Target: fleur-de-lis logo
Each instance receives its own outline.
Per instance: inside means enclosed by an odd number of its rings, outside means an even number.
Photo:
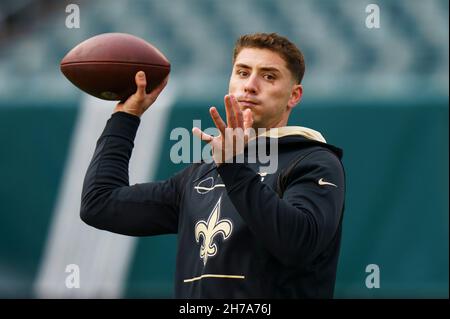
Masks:
[[[197,243],[201,242],[200,241],[200,237],[204,237],[200,249],[200,256],[203,260],[204,265],[206,265],[208,258],[216,255],[217,251],[217,246],[214,242],[215,235],[222,234],[224,240],[230,236],[232,232],[232,223],[229,219],[224,219],[220,220],[220,209],[221,197],[212,211],[209,217],[207,222],[201,220],[195,224],[195,238]]]

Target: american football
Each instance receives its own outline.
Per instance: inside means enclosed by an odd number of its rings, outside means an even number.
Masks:
[[[124,100],[136,91],[136,86],[134,80],[135,74],[140,70],[145,72],[147,79],[146,93],[150,93],[170,72],[170,64],[167,58],[154,46],[142,39],[126,33],[106,33],[89,38],[76,46],[61,60],[60,69],[67,79],[84,92],[101,99],[108,100]]]

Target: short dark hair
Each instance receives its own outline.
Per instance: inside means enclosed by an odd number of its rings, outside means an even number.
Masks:
[[[305,69],[305,63],[303,54],[298,47],[285,37],[281,36],[276,33],[256,33],[250,34],[243,35],[236,41],[233,54],[233,65],[237,56],[243,48],[255,48],[268,49],[278,53],[285,60],[287,67],[291,72],[298,84],[300,84],[304,75]]]

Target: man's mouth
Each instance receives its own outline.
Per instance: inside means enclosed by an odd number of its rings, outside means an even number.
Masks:
[[[259,104],[259,102],[255,100],[247,99],[239,99],[238,101],[241,107],[248,108],[253,108]]]

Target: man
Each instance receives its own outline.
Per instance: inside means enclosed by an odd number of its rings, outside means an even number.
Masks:
[[[215,107],[210,108],[210,114],[220,133],[214,137],[194,128],[194,135],[211,144],[214,163],[194,163],[167,180],[129,186],[128,165],[141,116],[155,100],[166,84],[167,80],[149,94],[145,94],[146,80],[142,71],[136,74],[137,91],[124,103],[119,103],[100,137],[91,163],[86,174],[82,195],[81,218],[89,225],[116,233],[135,236],[145,236],[170,233],[178,233],[178,245],[175,280],[175,298],[333,298],[340,243],[345,190],[344,170],[341,163],[342,151],[326,143],[321,134],[311,129],[286,126],[291,111],[300,101],[302,94],[301,82],[305,67],[302,53],[287,39],[276,34],[253,34],[243,36],[237,41],[234,52],[233,68],[229,86],[229,94],[225,96],[226,123],[220,116]],[[258,163],[233,161],[239,155],[248,154],[247,149],[227,142],[242,139],[249,144],[249,133],[251,129],[266,128],[278,135],[267,138],[257,137],[256,143],[278,142],[278,167],[275,173],[258,172]]]

